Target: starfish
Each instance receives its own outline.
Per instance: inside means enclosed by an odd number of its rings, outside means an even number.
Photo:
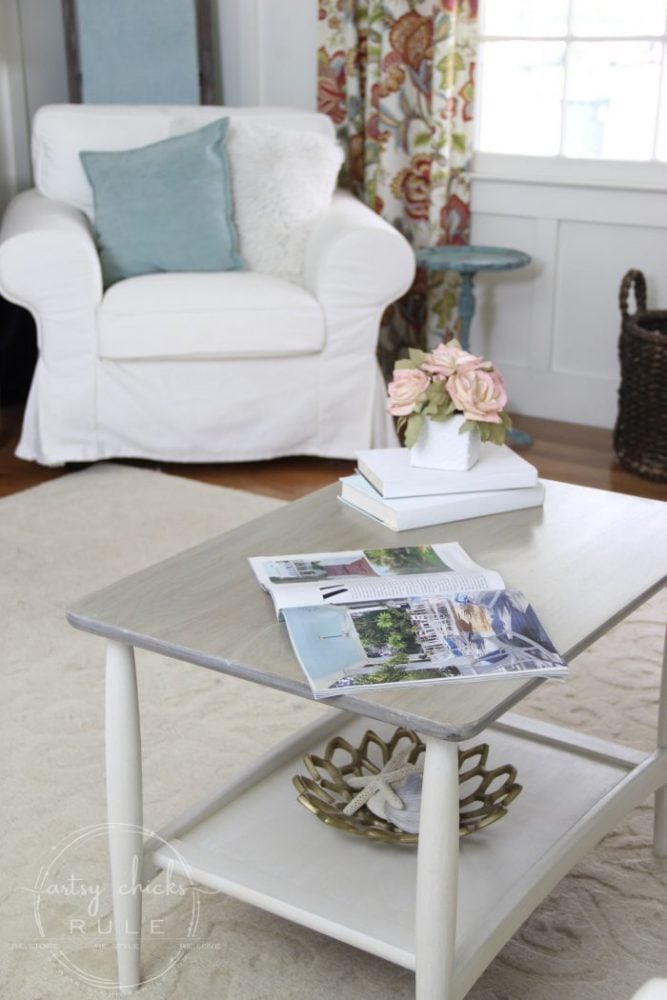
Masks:
[[[348,778],[348,784],[353,788],[362,789],[347,804],[343,811],[344,815],[353,815],[375,795],[380,792],[385,801],[398,810],[404,807],[402,800],[390,785],[399,782],[409,775],[415,773],[421,773],[423,769],[422,760],[417,764],[409,763],[408,759],[413,747],[406,747],[387,761],[382,770],[375,774],[355,776]]]

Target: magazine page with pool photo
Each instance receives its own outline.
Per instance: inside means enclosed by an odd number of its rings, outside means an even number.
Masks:
[[[352,689],[359,691],[390,687],[525,676],[559,677],[567,673],[567,665],[553,645],[532,606],[519,590],[506,590],[499,573],[479,567],[456,542],[440,545],[365,550],[292,556],[253,557],[249,560],[261,585],[271,595],[278,615],[285,623],[295,652],[315,698],[328,698]]]

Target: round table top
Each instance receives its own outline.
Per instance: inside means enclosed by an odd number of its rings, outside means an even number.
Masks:
[[[525,252],[503,247],[459,245],[448,245],[421,249],[416,252],[417,264],[432,270],[448,270],[472,274],[478,271],[500,271],[527,266],[531,261],[531,257]]]

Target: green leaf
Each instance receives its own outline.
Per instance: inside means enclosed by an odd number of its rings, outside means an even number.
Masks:
[[[413,141],[414,146],[426,146],[430,145],[431,141],[431,134],[428,132],[421,132],[414,136]]]
[[[476,423],[479,429],[482,442],[490,442],[496,445],[501,445],[505,442],[506,428],[501,424],[490,423],[481,421]]]
[[[455,150],[463,155],[466,151],[466,140],[464,135],[460,133],[452,133],[452,145]]]
[[[414,413],[409,415],[407,422],[404,441],[405,441],[405,446],[409,448],[415,444],[420,433],[423,422],[423,417],[419,414]]]
[[[438,416],[443,413],[449,401],[449,397],[445,389],[444,384],[440,381],[435,381],[430,383],[426,396],[425,403],[421,411],[424,415],[437,419]]]
[[[425,352],[419,349],[413,348],[409,348],[409,356],[410,360],[414,363],[413,367],[417,367],[422,364],[426,356]]]
[[[419,367],[419,364],[410,359],[399,359],[394,363],[394,368],[403,370],[408,369],[414,369]]]
[[[428,391],[427,398],[440,405],[445,405],[449,400],[449,396],[447,392],[443,381],[439,380],[431,381]]]
[[[449,69],[451,64],[451,56],[449,53],[435,63],[434,69],[442,75],[443,79],[443,84],[446,84],[446,80],[449,73]]]
[[[423,408],[422,412],[424,416],[433,419],[437,419],[440,412],[440,407],[437,401],[430,400]]]

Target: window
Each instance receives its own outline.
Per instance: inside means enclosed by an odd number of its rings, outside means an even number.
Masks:
[[[477,149],[480,153],[505,154],[578,160],[667,163],[667,0],[547,0],[482,0],[477,108]]]

